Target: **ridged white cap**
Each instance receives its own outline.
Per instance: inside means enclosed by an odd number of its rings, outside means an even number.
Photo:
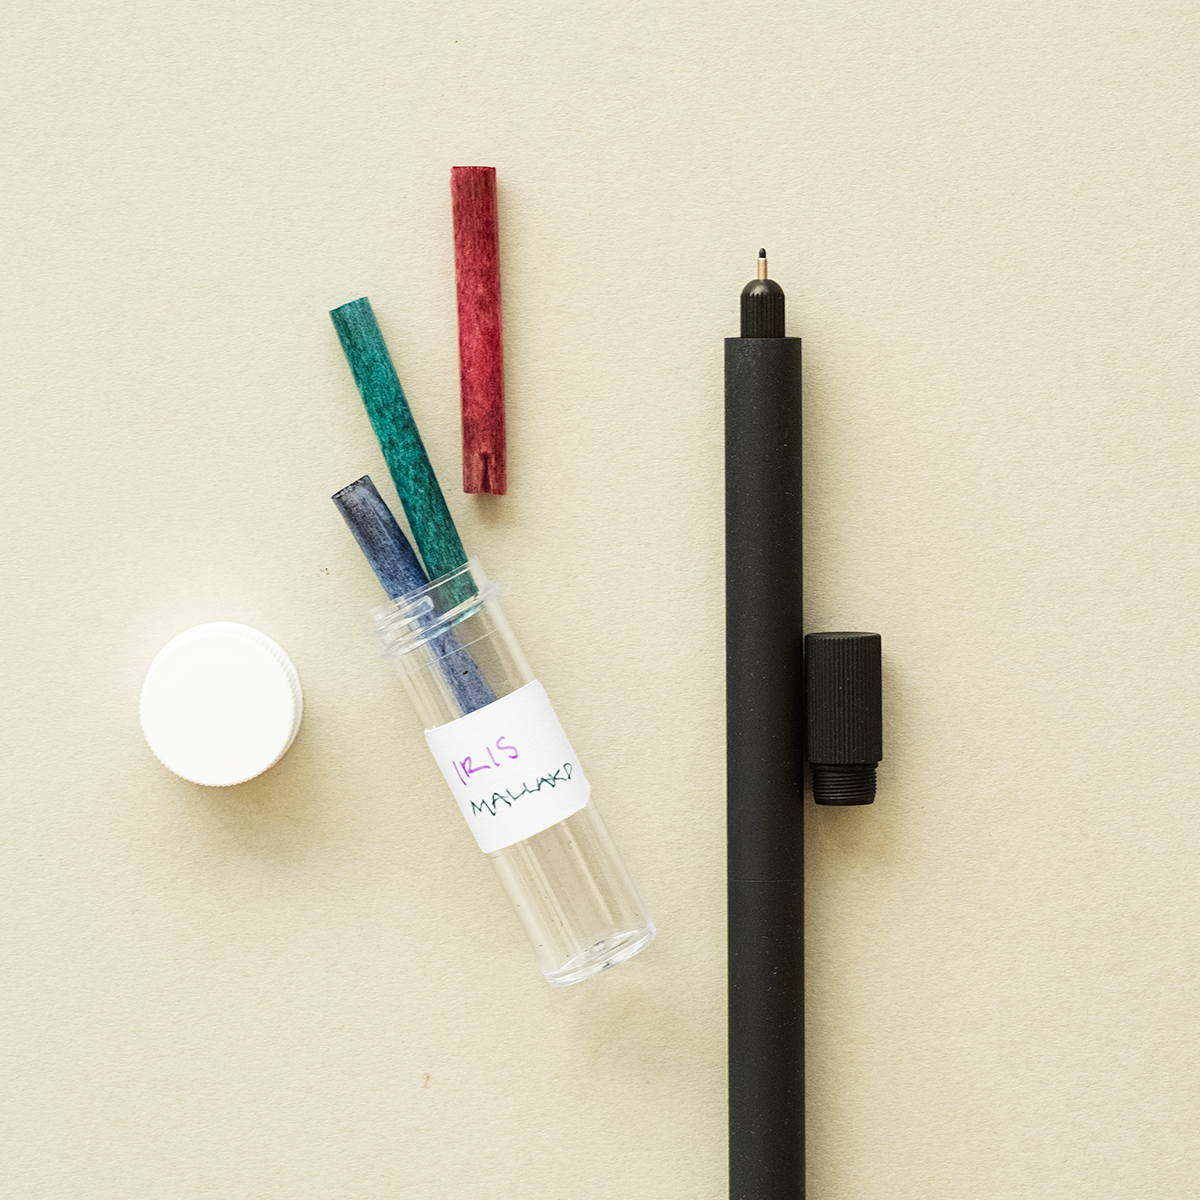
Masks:
[[[281,647],[256,629],[234,622],[213,622],[192,627],[169,641],[153,660],[143,685],[140,708],[142,728],[150,748],[164,765],[186,780],[209,786],[229,786],[247,781],[276,764],[291,745],[302,721],[302,697],[298,673]]]

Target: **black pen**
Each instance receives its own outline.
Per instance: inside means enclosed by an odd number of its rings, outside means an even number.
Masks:
[[[784,293],[767,275],[766,250],[762,250],[757,277],[741,295],[741,336],[725,340],[729,1071],[730,1200],[796,1200],[804,1196],[803,883],[802,611],[800,450],[801,340],[785,336]]]

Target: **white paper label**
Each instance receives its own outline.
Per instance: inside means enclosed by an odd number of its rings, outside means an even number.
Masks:
[[[492,853],[539,833],[585,807],[591,790],[543,686],[535,680],[499,700],[444,725],[425,731],[426,741],[482,851]]]

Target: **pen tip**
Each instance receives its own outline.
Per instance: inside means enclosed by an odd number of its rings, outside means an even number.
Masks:
[[[759,250],[756,278],[746,285],[741,296],[741,336],[755,338],[781,338],[785,336],[784,293],[778,284],[769,278],[768,263],[765,248]]]

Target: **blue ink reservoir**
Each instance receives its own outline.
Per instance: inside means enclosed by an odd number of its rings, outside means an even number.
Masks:
[[[590,797],[590,786],[541,684],[535,679],[498,604],[499,585],[487,579],[476,558],[462,567],[371,611],[373,629],[396,668],[425,729],[430,749],[482,851],[490,858],[536,952],[546,980],[557,987],[577,983],[634,956],[652,941],[656,931]]]

